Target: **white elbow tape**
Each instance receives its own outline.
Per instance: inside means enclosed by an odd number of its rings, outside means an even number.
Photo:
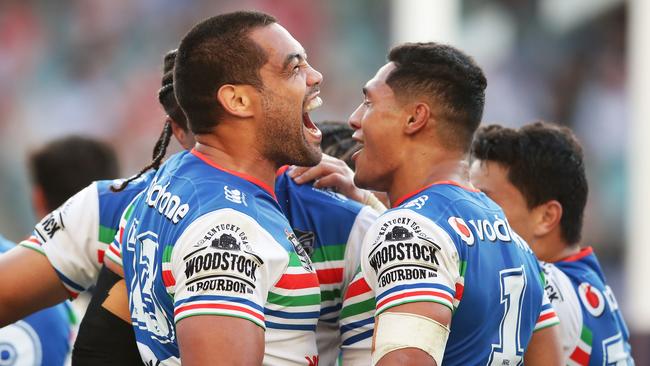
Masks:
[[[377,317],[374,344],[372,356],[372,365],[376,365],[383,356],[392,351],[405,348],[417,348],[431,355],[438,365],[441,365],[449,332],[449,328],[432,319],[427,317],[409,313],[389,312],[384,312]]]

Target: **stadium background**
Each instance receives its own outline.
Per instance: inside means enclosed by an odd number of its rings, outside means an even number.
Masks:
[[[31,209],[26,159],[29,151],[56,137],[72,134],[88,135],[110,142],[118,151],[124,177],[134,173],[148,161],[154,143],[162,127],[164,116],[155,96],[160,83],[162,55],[176,46],[185,31],[205,15],[251,7],[272,13],[306,47],[311,64],[325,75],[322,90],[324,106],[315,112],[312,120],[345,120],[361,99],[361,86],[385,60],[386,52],[393,43],[416,36],[452,43],[475,57],[488,76],[487,102],[483,122],[517,126],[540,118],[571,126],[584,144],[590,188],[583,242],[596,248],[610,283],[625,310],[634,306],[637,291],[649,291],[633,287],[625,271],[629,184],[626,151],[631,114],[628,93],[627,55],[630,3],[617,0],[392,0],[317,1],[257,0],[216,1],[212,0],[70,0],[60,1],[30,0],[1,0],[0,5],[0,233],[15,241],[29,233],[36,219]],[[634,331],[649,332],[648,315],[625,312],[628,323]]]

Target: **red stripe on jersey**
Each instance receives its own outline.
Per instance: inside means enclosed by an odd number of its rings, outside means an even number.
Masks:
[[[572,354],[571,353],[570,359],[580,364],[581,365],[587,366],[589,363],[590,355],[583,350],[578,347],[576,347]]]
[[[111,245],[108,247],[111,252],[120,258],[121,258],[121,253],[113,246]]]
[[[371,289],[367,283],[364,278],[362,278],[352,283],[351,283],[346,292],[344,298],[344,300],[348,300],[347,299],[361,294],[366,293],[371,291]]]
[[[318,278],[320,284],[334,284],[342,282],[343,278],[343,268],[332,268],[330,269],[322,269],[316,271]]]
[[[162,273],[162,277],[165,287],[173,286],[176,284],[173,275],[170,270],[163,270]]]
[[[30,236],[26,241],[39,245],[43,245],[42,244],[35,236]]]
[[[455,286],[455,294],[454,298],[459,301],[461,300],[463,295],[464,289],[464,285],[460,284],[461,283],[456,283]]]
[[[253,316],[263,322],[264,322],[264,317],[258,313],[246,308],[240,306],[225,304],[192,304],[190,305],[182,306],[174,310],[174,315],[176,316],[182,312],[195,309],[217,309],[230,310],[242,312],[246,313]]]
[[[413,291],[409,292],[392,296],[392,297],[387,298],[377,304],[376,308],[378,309],[382,307],[386,304],[390,302],[404,298],[410,297],[423,296],[431,296],[441,298],[450,302],[452,302],[452,297],[447,293],[436,291]]]
[[[305,273],[303,274],[284,274],[280,279],[275,285],[275,287],[286,289],[301,289],[315,287],[319,286],[318,278],[315,273]]]
[[[556,317],[556,313],[553,311],[550,312],[545,314],[540,315],[539,319],[538,319],[537,323],[539,323],[546,320]]]
[[[104,259],[105,251],[100,249],[101,250],[97,250],[97,255],[98,263],[100,263],[100,264],[104,263]]]
[[[124,227],[120,227],[119,230],[119,244],[122,245],[123,241]]]

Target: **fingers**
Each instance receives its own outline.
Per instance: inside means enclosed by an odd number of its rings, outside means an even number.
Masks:
[[[323,158],[319,164],[313,167],[293,167],[288,174],[293,178],[296,183],[301,184],[315,180],[329,175],[335,173],[345,176],[349,176],[351,181],[353,173],[344,162],[339,159],[327,155],[323,155]]]

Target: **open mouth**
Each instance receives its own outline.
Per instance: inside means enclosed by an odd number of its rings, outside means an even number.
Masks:
[[[317,95],[307,101],[303,108],[303,123],[304,129],[307,139],[311,142],[319,144],[322,139],[322,133],[318,128],[312,121],[308,113],[321,106],[323,102],[321,98]]]
[[[352,161],[356,161],[356,160],[360,154],[363,149],[363,143],[359,142],[358,141],[355,147],[354,146],[355,151],[354,152],[350,157],[350,158]]]

